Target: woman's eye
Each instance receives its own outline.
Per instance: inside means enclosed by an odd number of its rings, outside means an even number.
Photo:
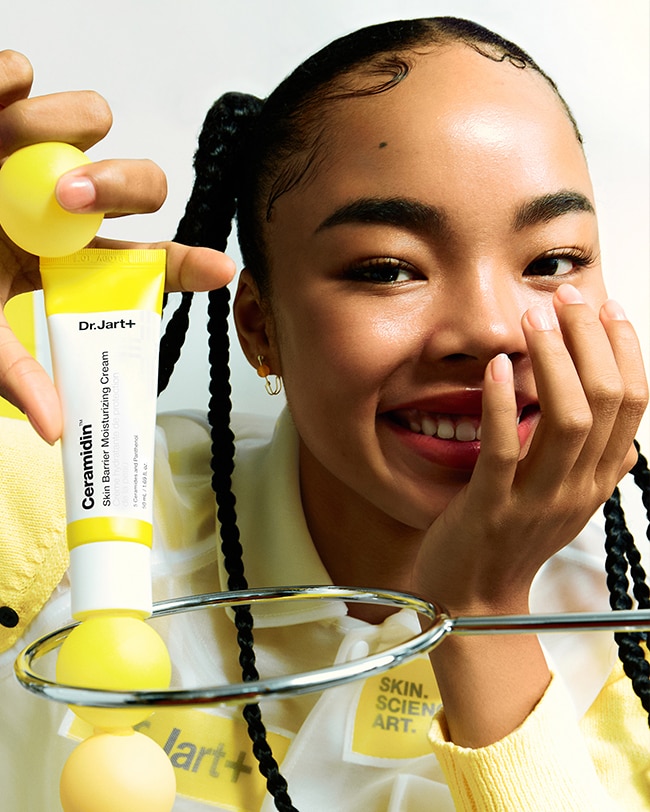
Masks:
[[[383,260],[371,261],[354,267],[349,273],[352,278],[357,280],[381,284],[393,284],[408,281],[414,278],[415,272],[413,268],[406,264],[397,260]]]
[[[526,275],[539,276],[562,276],[570,273],[577,267],[586,264],[580,257],[572,256],[547,256],[534,261],[526,268]]]

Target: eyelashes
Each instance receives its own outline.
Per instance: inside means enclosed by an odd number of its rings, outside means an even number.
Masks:
[[[348,268],[345,275],[350,279],[358,281],[389,285],[412,280],[422,276],[412,265],[396,258],[386,257],[382,258],[374,258],[354,265]]]
[[[563,276],[571,274],[577,270],[590,267],[595,263],[595,256],[589,251],[577,248],[569,249],[556,249],[541,256],[529,264],[525,271],[525,276]]]
[[[418,279],[424,279],[426,275],[409,263],[394,257],[377,257],[352,265],[345,271],[344,276],[351,280],[381,285],[394,285]],[[592,266],[595,262],[595,257],[590,251],[580,248],[556,249],[537,258],[528,264],[523,272],[523,276],[556,277],[567,276],[579,270]]]

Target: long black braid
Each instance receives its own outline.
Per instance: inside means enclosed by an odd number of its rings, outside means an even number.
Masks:
[[[189,318],[190,310],[193,299],[193,293],[185,291],[181,295],[181,301],[170,317],[160,341],[158,380],[158,396],[167,388],[176,363],[178,362],[189,326]],[[163,310],[168,306],[168,295],[165,294],[163,302]],[[180,229],[175,236],[176,241],[183,242]]]
[[[194,161],[196,177],[193,189],[175,239],[184,244],[205,246],[224,251],[235,214],[238,164],[237,155],[251,120],[257,115],[261,102],[253,96],[229,93],[215,103],[206,117]],[[234,436],[230,428],[231,402],[230,398],[228,317],[230,308],[230,295],[227,287],[209,293],[208,301],[210,396],[208,416],[211,429],[212,457],[212,485],[216,498],[222,550],[230,590],[246,589],[248,585],[245,577],[232,483],[235,451]],[[287,791],[287,786],[268,743],[259,705],[250,703],[242,709],[253,751],[279,812],[296,812]],[[180,305],[170,320],[161,343],[160,392],[166,386],[180,354],[187,330],[191,295],[183,294]],[[254,650],[253,619],[249,606],[239,605],[234,608],[240,664],[244,681],[259,680]]]
[[[640,609],[650,609],[650,594],[640,554],[626,525],[619,489],[617,487],[604,507],[606,538],[606,560],[607,582],[610,593],[610,604],[613,610],[631,609],[635,600]],[[626,674],[632,682],[633,687],[650,719],[650,664],[646,657],[649,636],[647,632],[619,633],[615,634],[620,659]],[[643,502],[650,521],[650,474],[647,461],[640,451],[639,446],[635,443],[638,455],[637,461],[630,473],[641,490]],[[632,578],[632,597],[628,575],[628,567]],[[647,532],[650,539],[650,525]],[[646,644],[645,652],[642,643]]]

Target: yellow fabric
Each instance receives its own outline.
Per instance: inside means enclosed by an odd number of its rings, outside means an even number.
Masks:
[[[14,333],[31,355],[36,356],[36,344],[35,321],[33,293],[25,293],[11,299],[5,306],[5,315]],[[26,420],[25,415],[16,407],[3,398],[0,398],[0,417],[9,417]]]
[[[61,579],[68,565],[68,554],[65,533],[65,511],[59,447],[50,448],[44,441],[34,442],[34,431],[28,423],[10,418],[0,417],[0,433],[2,440],[0,447],[0,514],[2,525],[0,536],[0,607],[9,607],[18,613],[19,624],[11,629],[0,625],[0,652],[7,650],[19,639],[46,602]]]
[[[595,767],[603,784],[624,810],[650,810],[650,731],[647,717],[642,711],[639,699],[633,692],[631,682],[625,675],[620,662],[615,668],[594,703],[580,723],[581,729],[587,741]]]
[[[443,710],[435,719],[430,732],[430,741],[446,776],[457,809],[479,812],[593,812],[647,812],[650,808],[650,736],[647,717],[622,670],[617,666],[580,725],[582,736],[571,720],[575,712],[562,683],[555,677],[534,712],[513,733],[489,747],[473,749],[458,747],[451,743]],[[583,750],[585,740],[592,758]],[[571,774],[567,775],[566,764],[571,764]],[[603,797],[602,787],[610,797]]]

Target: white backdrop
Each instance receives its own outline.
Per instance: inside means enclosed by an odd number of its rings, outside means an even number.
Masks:
[[[469,17],[518,42],[555,79],[576,116],[583,135],[597,195],[604,262],[611,295],[621,300],[640,332],[646,353],[650,347],[649,198],[649,0],[401,0],[329,0],[317,4],[302,0],[70,0],[3,0],[0,47],[21,50],[31,58],[35,69],[35,94],[82,88],[95,88],[107,98],[116,116],[113,130],[101,145],[91,150],[91,157],[151,157],[165,169],[169,180],[169,201],[159,213],[106,223],[102,234],[140,240],[167,239],[173,234],[192,183],[191,159],[202,118],[215,97],[230,89],[265,95],[300,61],[331,39],[357,27],[395,17],[449,15]],[[206,407],[205,300],[194,302],[192,336],[168,392],[161,399],[161,408]],[[282,404],[265,394],[261,382],[233,347],[233,399],[236,410],[273,413]],[[643,441],[649,446],[647,419]],[[239,259],[234,245],[230,254]]]

